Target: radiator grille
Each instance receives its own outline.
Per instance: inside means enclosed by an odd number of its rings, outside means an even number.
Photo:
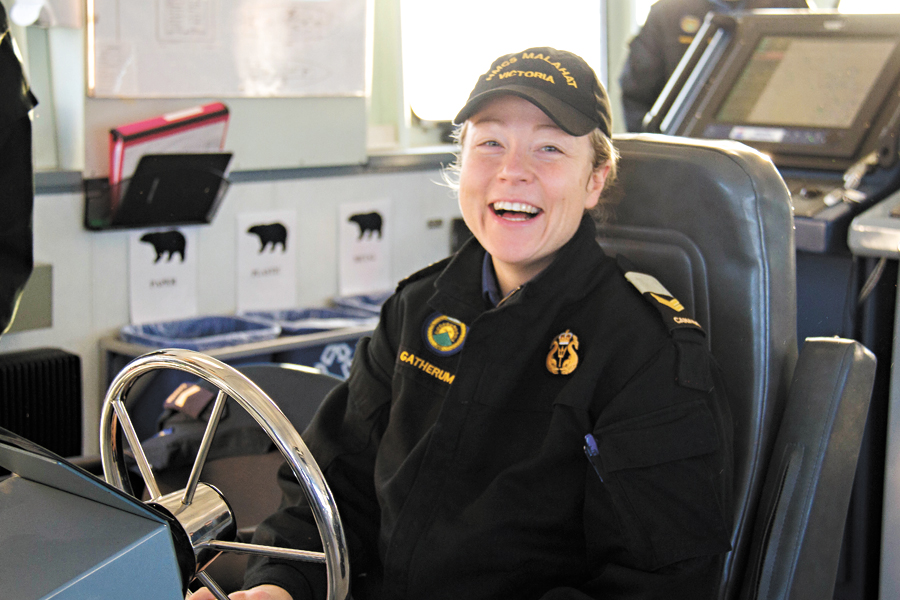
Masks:
[[[79,455],[82,450],[82,389],[80,356],[58,349],[43,348],[25,351],[0,354],[0,426],[20,435],[63,457]]]

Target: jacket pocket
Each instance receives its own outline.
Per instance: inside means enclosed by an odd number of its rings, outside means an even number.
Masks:
[[[634,418],[599,427],[593,432],[605,476],[604,481],[613,503],[626,545],[639,567],[651,570],[685,559],[724,552],[730,549],[730,531],[722,507],[725,491],[720,483],[729,479],[714,472],[718,454],[724,452],[712,414],[702,400],[698,399]]]

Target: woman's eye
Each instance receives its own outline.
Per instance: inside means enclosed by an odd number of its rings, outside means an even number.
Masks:
[[[561,151],[557,146],[551,145],[546,145],[542,147],[542,151],[551,152],[561,152]]]

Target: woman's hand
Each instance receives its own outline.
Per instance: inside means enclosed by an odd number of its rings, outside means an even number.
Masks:
[[[229,595],[230,600],[293,600],[288,592],[281,588],[273,585],[261,585],[248,590],[235,592]],[[206,588],[202,588],[190,596],[188,600],[216,600],[215,596]]]

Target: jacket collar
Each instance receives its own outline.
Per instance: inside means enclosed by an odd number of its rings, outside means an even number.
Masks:
[[[541,273],[522,287],[504,306],[527,302],[542,302],[552,299],[575,300],[593,287],[592,280],[598,276],[598,268],[603,261],[615,267],[599,247],[596,240],[596,228],[590,214],[585,214],[575,234],[558,252],[552,263]],[[441,312],[470,323],[485,309],[481,272],[486,251],[475,238],[471,238],[455,255],[435,282],[436,291],[429,302],[432,307]]]

